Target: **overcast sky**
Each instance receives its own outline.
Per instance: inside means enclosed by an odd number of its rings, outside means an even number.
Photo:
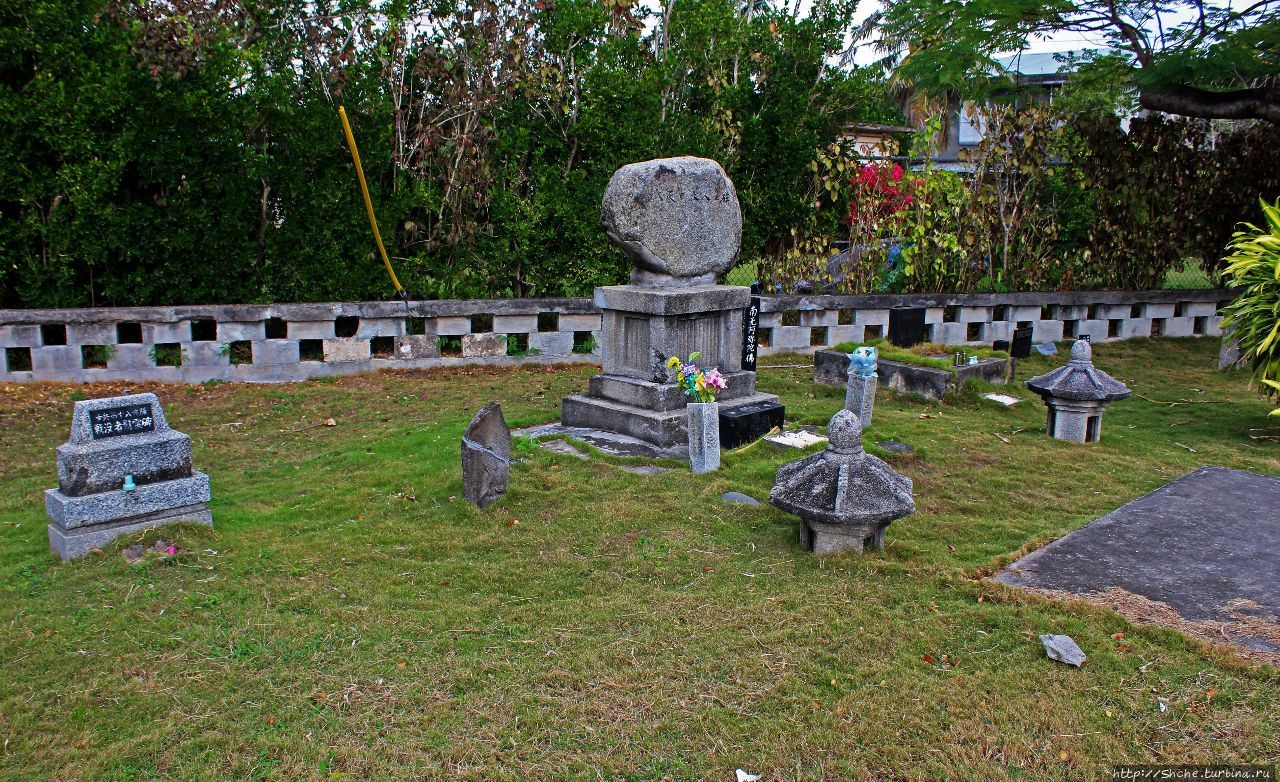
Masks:
[[[1106,44],[1101,36],[1086,36],[1082,34],[1064,32],[1047,37],[1031,40],[1027,53],[1058,52],[1101,47]],[[882,7],[880,0],[861,0],[856,13],[858,23],[862,22],[870,15]],[[865,45],[857,52],[856,63],[864,65],[874,61],[879,57],[869,45]],[[1015,52],[1000,52],[999,54],[1012,54]]]

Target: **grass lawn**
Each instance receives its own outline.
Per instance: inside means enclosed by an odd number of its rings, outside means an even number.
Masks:
[[[129,566],[118,549],[59,565],[48,549],[41,491],[56,484],[53,449],[67,439],[72,399],[123,392],[124,387],[0,385],[0,780],[452,779],[733,780],[736,767],[776,780],[910,780],[1101,779],[1112,762],[1275,763],[1280,759],[1280,674],[1165,628],[1134,626],[1105,608],[1030,596],[981,578],[1014,558],[1206,463],[1280,474],[1280,442],[1249,440],[1249,428],[1266,426],[1268,406],[1245,387],[1246,375],[1214,372],[1218,341],[1168,339],[1097,345],[1095,362],[1149,399],[1193,402],[1172,407],[1132,397],[1107,411],[1099,445],[1075,446],[1043,437],[1044,407],[1034,397],[1009,410],[966,393],[939,406],[882,393],[867,441],[896,437],[916,445],[916,455],[889,459],[915,481],[918,513],[889,527],[886,552],[819,559],[799,550],[795,519],[771,508],[721,503],[718,494],[735,489],[764,499],[778,465],[798,457],[763,444],[726,456],[718,474],[632,475],[605,458],[584,461],[539,449],[513,470],[510,494],[484,512],[461,501],[459,438],[474,411],[499,399],[513,427],[555,420],[561,396],[584,389],[592,367],[390,373],[279,386],[131,386],[159,393],[172,426],[193,436],[196,467],[211,475],[216,529],[166,528],[186,553]],[[814,386],[810,369],[762,369],[760,387],[781,396],[793,421],[823,426],[843,402],[843,390]],[[1069,633],[1090,656],[1080,670],[1046,660],[1038,633]],[[1019,381],[1066,359],[1061,355],[1021,363]],[[764,364],[800,364],[804,357],[772,356]]]

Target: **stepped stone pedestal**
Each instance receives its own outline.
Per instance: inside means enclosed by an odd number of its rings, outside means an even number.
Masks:
[[[213,526],[212,515],[205,504],[210,500],[209,476],[192,469],[191,437],[170,428],[155,394],[143,394],[75,402],[70,440],[56,449],[60,487],[45,491],[46,512],[49,517],[48,536],[52,550],[64,560],[82,556],[104,546],[116,538],[175,521],[187,521]]]
[[[687,444],[686,404],[690,400],[669,380],[665,362],[671,355],[687,358],[692,352],[701,351],[700,366],[718,367],[729,385],[718,397],[721,412],[760,402],[777,402],[777,397],[756,392],[754,372],[741,370],[743,312],[750,299],[749,287],[711,285],[681,288],[654,288],[629,285],[597,288],[594,299],[603,311],[602,372],[591,379],[587,393],[564,398],[562,405],[562,425],[622,433],[667,449]]]

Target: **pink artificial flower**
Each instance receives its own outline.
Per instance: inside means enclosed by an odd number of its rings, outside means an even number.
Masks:
[[[172,544],[167,547],[167,554],[171,556],[176,554],[176,547]]]
[[[706,373],[704,379],[705,384],[718,390],[724,390],[727,386],[727,382],[718,370],[713,368]]]

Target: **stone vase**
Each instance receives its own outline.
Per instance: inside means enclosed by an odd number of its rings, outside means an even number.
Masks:
[[[708,473],[717,470],[720,465],[719,408],[718,402],[700,403],[691,401],[686,407],[690,464],[692,472],[696,474]]]

